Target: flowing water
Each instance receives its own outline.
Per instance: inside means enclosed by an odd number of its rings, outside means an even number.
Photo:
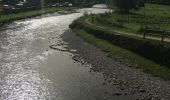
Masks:
[[[102,83],[104,82],[103,76],[99,73],[90,72],[91,64],[82,64],[73,60],[72,57],[76,55],[71,53],[66,49],[67,45],[62,39],[61,36],[65,31],[69,29],[69,24],[74,20],[82,16],[84,11],[88,11],[98,13],[104,13],[107,9],[88,8],[84,9],[80,9],[78,13],[74,13],[66,15],[61,15],[57,13],[51,14],[47,16],[42,16],[24,20],[15,21],[3,27],[5,28],[0,29],[0,100],[104,100],[111,97],[108,96],[103,92],[113,90],[115,88],[109,85],[103,87]],[[54,50],[49,47],[50,45],[54,45],[60,50]],[[70,51],[76,51],[75,49]]]

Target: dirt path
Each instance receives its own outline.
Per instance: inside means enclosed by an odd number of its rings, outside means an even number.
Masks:
[[[66,32],[65,32],[63,36],[63,40],[67,42],[68,42],[70,50],[71,49],[75,49],[77,50],[76,54],[79,55],[76,57],[83,59],[88,63],[92,64],[93,67],[91,69],[92,72],[102,73],[105,78],[106,82],[102,84],[104,85],[107,84],[111,84],[115,87],[119,89],[121,91],[115,91],[115,93],[111,93],[107,92],[105,93],[107,94],[115,96],[132,95],[137,95],[141,97],[136,99],[137,100],[170,100],[170,81],[165,81],[156,77],[154,77],[143,72],[141,69],[137,68],[137,65],[128,63],[127,61],[122,59],[119,57],[113,57],[113,59],[110,58],[108,54],[103,52],[99,49],[85,42],[80,38],[77,36],[70,30]]]
[[[115,30],[110,30],[113,32],[119,34],[127,35],[128,36],[132,36],[136,37],[143,38],[143,35],[131,33],[130,32],[126,32]],[[154,40],[161,41],[161,37],[149,36],[146,35],[146,38],[149,39]],[[164,38],[164,41],[169,42],[170,42],[170,38],[166,38],[168,37]],[[86,19],[86,23],[91,24],[93,24],[88,20],[90,19]],[[100,25],[96,26],[101,29],[106,29],[102,26],[98,26]]]

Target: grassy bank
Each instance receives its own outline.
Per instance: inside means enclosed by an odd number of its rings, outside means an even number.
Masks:
[[[14,13],[8,14],[4,14],[0,15],[0,22],[1,24],[15,20],[24,19],[25,18],[32,17],[48,13],[49,13],[65,10],[70,11],[76,8],[72,7],[60,7],[58,8],[54,7],[50,7],[48,8],[40,9],[27,11],[23,12]]]
[[[113,44],[121,47],[122,48],[127,49],[146,58],[151,60],[159,64],[166,66],[166,67],[170,68],[170,60],[169,62],[170,56],[170,44],[167,42],[163,42],[163,43],[158,40],[148,39],[143,39],[142,37],[138,37],[125,34],[118,33],[113,30],[109,30],[108,28],[102,27],[95,24],[90,24],[88,20],[90,16],[87,16],[83,17],[74,22],[69,26],[72,28],[76,28],[74,27],[85,30],[89,33],[97,37],[98,38],[105,40]]]
[[[109,53],[114,56],[114,55],[122,57],[129,60],[129,62],[130,62],[140,65],[140,66],[143,70],[144,72],[149,73],[155,76],[162,78],[166,80],[170,80],[170,69],[164,66],[162,66],[158,64],[157,64],[150,60],[145,58],[130,51],[126,49],[124,49],[115,45],[114,45],[111,43],[102,39],[100,39],[89,33],[81,29],[74,29],[75,33],[76,33],[82,38],[86,41],[98,47],[104,51]]]
[[[148,28],[160,30],[165,30],[167,33],[167,35],[170,35],[170,6],[165,5],[151,4],[145,4],[145,7],[141,8],[138,10],[131,10],[129,14],[124,14],[116,12],[115,12],[111,14],[103,15],[99,15],[97,16],[97,20],[93,21],[95,22],[95,24],[101,25],[107,27],[111,29],[116,28],[114,29],[118,30],[135,33],[138,34],[143,34],[140,31],[141,29],[146,27]],[[149,34],[152,35],[156,35],[156,34]]]

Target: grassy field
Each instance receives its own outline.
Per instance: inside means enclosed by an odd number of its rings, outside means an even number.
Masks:
[[[121,48],[110,43],[102,39],[97,38],[83,30],[79,29],[75,29],[75,33],[76,33],[82,38],[86,41],[98,47],[102,50],[111,54],[112,55],[114,55],[122,57],[129,60],[130,62],[140,65],[144,72],[149,73],[153,75],[161,78],[166,80],[170,80],[170,69],[166,68],[168,67],[162,66],[160,65],[155,63],[150,60],[136,54],[126,49]]]
[[[97,24],[110,27],[110,28],[114,28],[118,30],[122,30],[124,31],[131,32],[139,34],[141,33],[140,30],[143,26],[143,28],[146,27],[159,30],[165,30],[169,36],[170,34],[170,6],[154,4],[146,4],[145,7],[138,10],[131,10],[129,14],[125,14],[119,13],[116,12],[108,15],[102,16],[103,15],[99,16],[98,17],[99,20],[96,20],[96,24]],[[124,27],[117,27],[114,25],[110,25],[112,24],[120,24]]]
[[[32,10],[24,12],[15,13],[9,14],[5,14],[0,16],[0,23],[10,22],[10,21],[26,18],[40,15],[47,13],[58,12],[56,11],[68,10],[69,11],[75,9],[73,6],[72,8],[66,7],[62,7],[58,8],[54,7],[49,7],[51,8],[44,8],[43,10],[39,9],[37,10]]]
[[[146,13],[147,16],[153,16],[158,18],[163,17],[165,18],[168,17],[170,18],[170,11],[169,13],[170,9],[170,6],[169,5],[165,5],[153,4],[145,4],[145,8],[143,8],[137,11],[134,10],[130,11],[138,14],[142,14],[141,15],[145,13]]]

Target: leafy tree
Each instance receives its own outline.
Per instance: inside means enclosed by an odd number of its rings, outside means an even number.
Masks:
[[[117,7],[120,11],[124,12],[128,13],[126,12],[129,12],[130,9],[135,8],[137,3],[136,0],[110,0],[109,3],[113,6]]]
[[[143,0],[146,2],[152,3],[163,4],[170,4],[170,0]]]
[[[145,2],[142,0],[138,0],[137,3],[137,7],[144,7],[145,6]]]
[[[3,4],[13,4],[11,5],[18,3],[20,1],[18,0],[2,0]]]

